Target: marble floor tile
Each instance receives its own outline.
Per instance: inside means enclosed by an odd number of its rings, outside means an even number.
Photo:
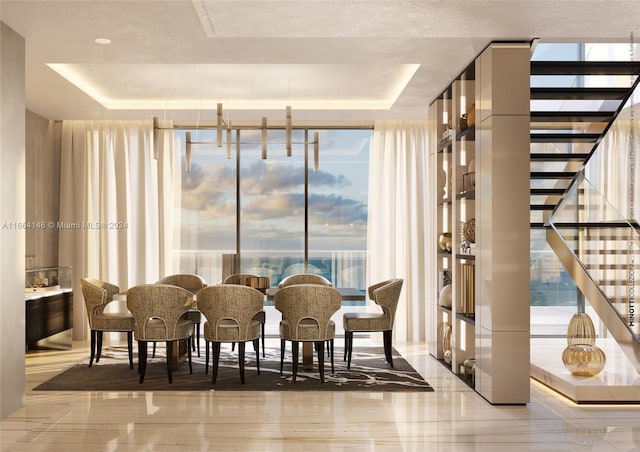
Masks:
[[[534,380],[530,380],[531,402],[525,406],[492,406],[430,356],[426,343],[395,343],[396,347],[436,390],[431,393],[294,392],[51,392],[31,391],[36,385],[88,356],[88,343],[75,341],[71,351],[29,353],[26,360],[27,388],[24,407],[0,422],[0,451],[195,451],[218,450],[259,451],[425,451],[575,451],[579,450],[616,451],[640,451],[640,405],[587,406],[577,405]],[[354,346],[381,346],[381,338],[360,339]]]

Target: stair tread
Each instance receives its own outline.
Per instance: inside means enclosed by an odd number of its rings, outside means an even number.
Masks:
[[[576,172],[558,172],[552,171],[548,172],[542,171],[534,171],[529,174],[532,179],[570,179],[575,178]]]
[[[533,195],[561,195],[565,193],[567,189],[559,188],[531,188],[530,190],[530,194]]]
[[[541,161],[567,161],[571,160],[576,161],[584,161],[589,157],[590,153],[530,153],[530,160]]]
[[[631,88],[623,88],[615,87],[611,88],[577,87],[535,87],[530,89],[530,98],[533,100],[565,100],[569,99],[576,100],[623,100],[628,94]]]
[[[640,62],[621,61],[539,61],[531,61],[530,70],[530,75],[625,75],[640,74]]]
[[[566,142],[595,142],[600,138],[601,134],[597,133],[530,133],[530,142],[535,143],[543,143]]]
[[[531,122],[535,123],[536,122],[609,122],[616,111],[610,111],[531,111],[530,114]]]

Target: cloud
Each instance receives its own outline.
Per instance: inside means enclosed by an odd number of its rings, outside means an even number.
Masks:
[[[202,164],[192,163],[191,173],[183,173],[182,182],[182,197],[181,204],[183,210],[201,212],[201,219],[214,219],[221,216],[235,215],[235,173],[231,167],[211,164]]]
[[[362,224],[367,222],[367,205],[360,201],[333,194],[328,195],[318,194],[311,194],[309,197],[309,204],[310,220],[320,223],[335,224]]]
[[[279,162],[259,161],[253,163],[247,167],[241,168],[241,193],[250,195],[269,194],[282,190],[290,191],[295,188],[304,186],[304,168],[300,165],[283,164]],[[316,186],[324,186],[336,188],[343,188],[351,185],[349,179],[343,175],[334,175],[326,172],[320,171],[316,173],[310,171],[309,178],[309,184]]]

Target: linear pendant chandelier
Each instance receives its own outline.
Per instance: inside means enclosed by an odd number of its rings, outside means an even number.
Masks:
[[[233,141],[231,121],[223,119],[223,103],[217,103],[216,126],[216,147],[223,147],[224,141],[226,141],[226,155],[227,159],[231,159],[232,149],[232,144],[241,144]],[[274,144],[284,144],[287,158],[292,156],[292,121],[291,106],[286,106],[285,113],[285,143],[271,143]],[[261,144],[261,159],[267,159],[267,139],[268,137],[267,118],[262,116],[260,125],[261,137],[261,142],[243,142],[242,144]],[[193,141],[191,138],[191,132],[186,132],[186,158],[185,171],[191,171],[191,145],[210,145],[214,142],[204,141]],[[294,143],[308,145],[313,143],[314,157],[314,172],[319,171],[319,132],[314,132],[313,142],[306,141]],[[153,117],[154,137],[154,143],[158,140],[159,121],[158,117]],[[157,158],[157,150],[154,145],[154,158]],[[278,129],[276,126],[271,129]],[[224,131],[226,131],[226,138],[225,136]]]

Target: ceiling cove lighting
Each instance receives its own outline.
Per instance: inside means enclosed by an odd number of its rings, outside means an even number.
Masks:
[[[222,104],[218,102],[217,106],[216,137],[215,147],[222,147],[226,141],[226,158],[231,160],[232,148],[233,144],[261,144],[261,159],[267,159],[268,137],[268,131],[267,118],[262,116],[260,126],[256,128],[261,131],[261,139],[259,143],[253,142],[234,142],[232,138],[232,131],[231,122],[223,119]],[[285,143],[271,142],[271,144],[284,144],[286,149],[286,156],[292,157],[292,132],[293,126],[292,122],[291,107],[286,106],[285,127],[269,127],[273,130],[285,130]],[[215,143],[208,141],[192,141],[191,132],[186,132],[186,160],[185,171],[191,171],[191,153],[192,145],[211,145]],[[314,137],[312,143],[306,140],[297,144],[313,144],[314,148],[314,172],[319,171],[319,132],[314,132]],[[158,117],[153,117],[154,146],[153,150],[155,159],[158,159],[158,150],[157,141],[159,136],[159,132],[162,128]],[[226,130],[226,134],[222,132]]]

